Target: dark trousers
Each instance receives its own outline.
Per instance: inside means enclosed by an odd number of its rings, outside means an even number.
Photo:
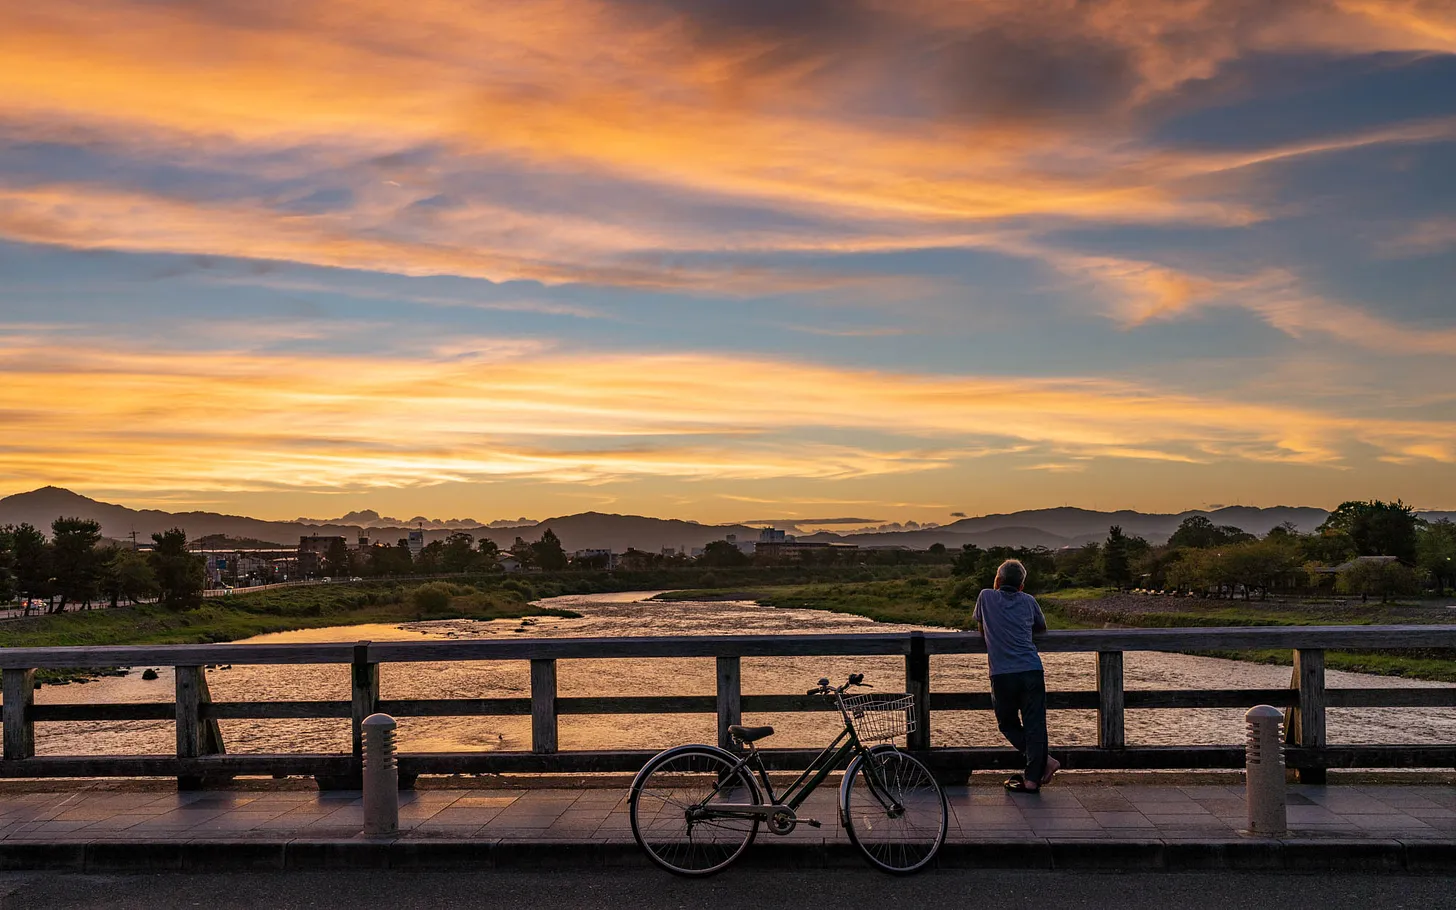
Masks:
[[[1039,783],[1045,773],[1048,753],[1048,737],[1046,721],[1046,690],[1043,670],[1034,670],[990,676],[994,710],[999,730],[1025,760],[1025,779]]]

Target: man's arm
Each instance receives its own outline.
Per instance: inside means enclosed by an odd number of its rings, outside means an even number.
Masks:
[[[1033,632],[1036,633],[1046,632],[1048,627],[1044,616],[1039,605],[1033,597],[1032,599],[1034,615],[1033,620]]]
[[[984,596],[984,590],[978,594],[977,600],[972,612],[972,628],[979,631],[982,613],[982,603]]]

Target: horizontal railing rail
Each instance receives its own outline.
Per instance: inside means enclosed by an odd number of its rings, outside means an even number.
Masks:
[[[985,641],[974,632],[889,633],[752,636],[688,636],[245,645],[112,646],[2,649],[4,746],[0,777],[101,776],[176,776],[185,787],[209,777],[255,774],[316,776],[329,785],[356,785],[361,768],[362,720],[376,710],[403,717],[531,716],[531,752],[406,753],[400,756],[401,774],[633,771],[653,753],[640,750],[559,751],[556,730],[560,716],[634,714],[716,714],[720,746],[734,747],[726,729],[748,713],[823,711],[822,700],[798,694],[743,694],[740,679],[742,658],[902,656],[906,691],[917,696],[918,722],[908,744],[948,777],[978,769],[1011,767],[1015,756],[1006,749],[953,747],[931,744],[932,712],[991,710],[988,692],[933,692],[930,657],[985,653]],[[1096,657],[1097,689],[1048,692],[1048,709],[1096,711],[1098,719],[1097,746],[1052,747],[1068,768],[1241,768],[1241,746],[1127,746],[1123,724],[1126,710],[1240,708],[1266,703],[1287,709],[1289,764],[1307,780],[1321,780],[1329,767],[1456,767],[1456,742],[1402,746],[1329,744],[1324,727],[1329,708],[1398,707],[1456,708],[1456,687],[1328,688],[1323,675],[1326,649],[1456,649],[1456,625],[1436,626],[1272,627],[1137,629],[1049,632],[1037,637],[1043,652],[1092,652]],[[1284,689],[1127,689],[1122,681],[1125,651],[1220,652],[1288,648],[1295,662],[1291,686]],[[716,692],[710,695],[559,697],[556,682],[558,660],[709,658],[716,660]],[[516,660],[529,664],[530,697],[383,699],[379,685],[382,664]],[[35,670],[107,666],[173,666],[177,696],[173,702],[34,705]],[[349,665],[351,691],[349,701],[211,701],[205,668],[226,665]],[[36,757],[35,724],[90,721],[173,721],[176,726],[176,754]],[[345,754],[226,754],[219,720],[299,718],[351,720],[354,750]],[[814,753],[802,749],[768,750],[772,766],[790,768],[807,763]]]

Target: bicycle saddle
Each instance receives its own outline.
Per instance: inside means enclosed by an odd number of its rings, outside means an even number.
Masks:
[[[729,725],[728,732],[733,738],[744,743],[751,743],[774,734],[774,728],[770,726],[755,726]]]

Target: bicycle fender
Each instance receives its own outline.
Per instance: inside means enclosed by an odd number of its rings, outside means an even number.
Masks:
[[[640,791],[645,772],[660,759],[687,752],[705,751],[715,753],[732,763],[736,763],[742,758],[715,745],[705,744],[686,744],[667,749],[650,758],[634,777],[629,789],[629,794]],[[745,769],[745,774],[754,792],[755,802],[762,802],[762,796],[756,780],[752,772]]]
[[[848,804],[851,783],[855,774],[863,760],[865,754],[869,754],[886,751],[900,751],[893,744],[883,743],[865,750],[865,753],[855,757],[846,768],[841,784],[838,807],[841,826],[848,827],[848,819],[845,808]]]

